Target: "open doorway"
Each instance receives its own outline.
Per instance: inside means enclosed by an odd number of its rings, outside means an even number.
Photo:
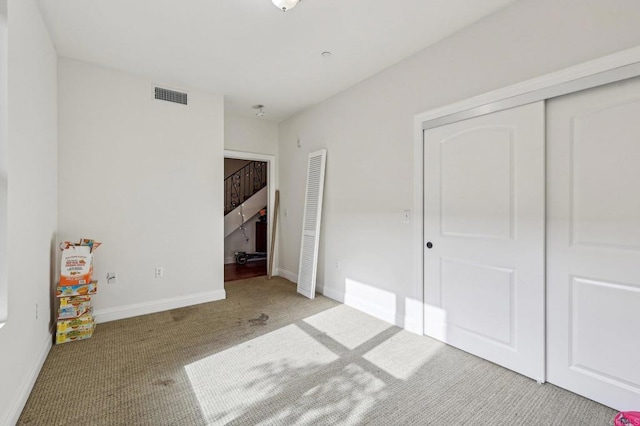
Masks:
[[[247,278],[267,275],[270,255],[271,235],[271,222],[274,194],[273,175],[275,168],[275,157],[267,155],[229,151],[225,151],[224,182],[224,281],[229,282]]]

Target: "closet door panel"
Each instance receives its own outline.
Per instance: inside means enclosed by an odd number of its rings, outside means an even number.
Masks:
[[[427,335],[540,381],[544,381],[544,102],[538,102],[424,131],[425,151],[425,243],[425,329]]]
[[[548,102],[547,117],[548,216],[547,221],[547,330],[548,362],[547,377],[550,382],[619,410],[637,409],[640,402],[640,340],[638,336],[640,328],[640,80],[634,79],[564,96]]]

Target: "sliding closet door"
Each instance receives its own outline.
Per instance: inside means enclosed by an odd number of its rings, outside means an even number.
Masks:
[[[548,381],[619,410],[640,410],[640,80],[636,79],[581,92],[551,100],[548,104],[548,257],[547,261]]]
[[[527,105],[443,126],[425,131],[425,224],[425,334],[540,381],[544,380],[544,102]]]

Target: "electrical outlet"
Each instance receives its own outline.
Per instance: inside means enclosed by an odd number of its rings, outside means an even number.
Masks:
[[[117,284],[117,273],[115,272],[109,272],[111,273],[107,273],[107,278],[106,276],[107,282],[107,284]]]
[[[339,269],[341,268],[341,263],[342,262],[338,261],[336,263],[336,268]]]
[[[410,210],[405,210],[403,211],[404,221],[406,223],[410,223],[411,221],[411,214]]]
[[[164,274],[163,268],[161,267],[156,267],[155,270],[155,278],[162,278]]]

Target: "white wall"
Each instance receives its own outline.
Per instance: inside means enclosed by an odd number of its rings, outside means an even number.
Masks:
[[[279,139],[278,124],[264,118],[254,117],[250,118],[226,113],[224,121],[225,125],[224,136],[225,140],[224,145],[225,149],[230,150],[262,154],[277,155]]]
[[[52,340],[50,332],[51,319],[52,287],[55,283],[57,204],[57,55],[34,0],[8,0],[8,134],[7,159],[8,196],[7,205],[8,229],[8,321],[0,330],[0,425],[15,424],[50,346]]]
[[[307,154],[320,148],[328,148],[327,168],[318,275],[318,287],[327,295],[349,303],[381,318],[410,327],[422,319],[407,313],[406,305],[422,299],[413,282],[412,225],[404,223],[402,211],[412,207],[413,179],[413,118],[415,114],[576,64],[640,44],[640,2],[633,0],[604,1],[600,0],[522,0],[297,116],[280,124],[279,177],[281,196],[281,211],[288,211],[288,216],[283,215],[280,238],[280,270],[296,275],[298,266]],[[303,147],[295,147],[299,137]]]
[[[189,91],[189,106],[152,100],[153,80],[69,59],[59,59],[60,162],[59,187],[59,234],[61,239],[95,238],[105,244],[95,252],[95,276],[101,281],[94,305],[98,322],[224,298],[223,279],[223,199],[221,179],[223,174],[223,100],[221,96]],[[106,272],[117,272],[117,284],[106,285]],[[155,279],[154,267],[164,267],[164,277]]]
[[[6,320],[8,304],[7,296],[8,292],[7,275],[7,183],[7,86],[7,19],[6,2],[0,1],[0,328]]]

